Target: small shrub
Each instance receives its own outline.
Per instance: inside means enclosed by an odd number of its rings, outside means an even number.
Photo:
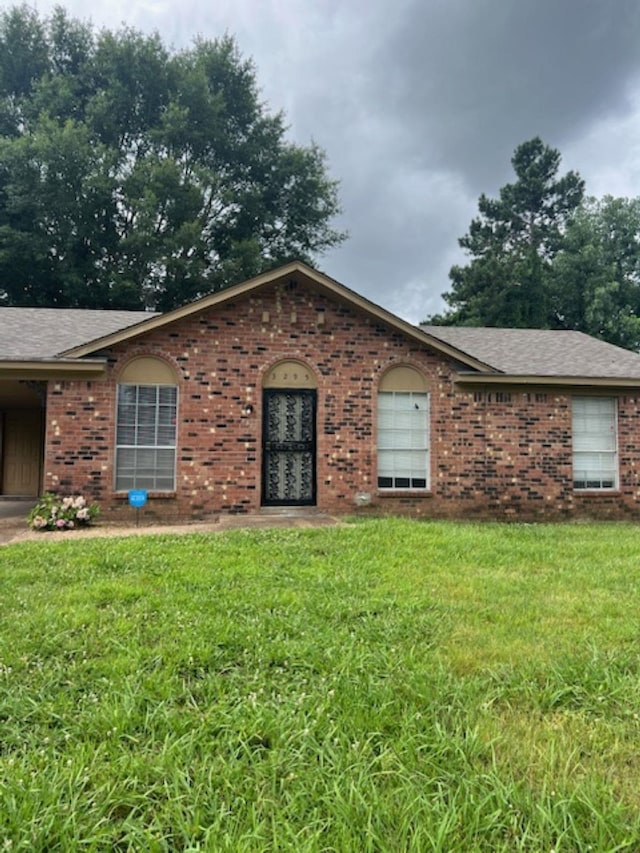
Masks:
[[[43,495],[39,502],[30,512],[27,518],[28,524],[33,530],[67,530],[89,525],[99,513],[99,508],[97,504],[88,502],[82,495],[76,495],[63,497],[50,493]]]

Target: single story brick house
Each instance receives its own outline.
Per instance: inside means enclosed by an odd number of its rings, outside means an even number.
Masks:
[[[332,512],[407,513],[422,517],[566,518],[583,517],[640,518],[640,356],[577,332],[413,326],[321,273],[297,261],[167,313],[16,308],[0,308],[0,398],[1,432],[0,496],[34,495],[47,491],[83,494],[98,502],[107,518],[129,511],[129,489],[148,490],[148,518],[193,518],[258,511],[270,507],[306,506]]]

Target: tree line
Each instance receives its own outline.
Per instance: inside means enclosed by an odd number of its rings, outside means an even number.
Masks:
[[[231,36],[211,41],[197,39],[190,48],[171,52],[157,35],[148,36],[126,27],[112,33],[71,18],[59,7],[46,19],[24,4],[0,14],[0,304],[96,308],[150,308],[166,310],[295,258],[313,263],[317,255],[345,238],[331,224],[339,209],[337,184],[328,175],[324,152],[316,145],[300,146],[287,141],[284,115],[270,112],[261,100],[253,64],[242,58]]]
[[[517,179],[501,188],[497,199],[480,195],[477,214],[466,233],[458,242],[469,258],[467,265],[454,265],[450,271],[451,289],[442,296],[449,307],[444,313],[430,317],[426,322],[445,325],[521,327],[578,330],[632,350],[640,350],[640,198],[587,198],[583,179],[574,170],[560,176],[561,154],[537,137],[517,146],[511,161]]]

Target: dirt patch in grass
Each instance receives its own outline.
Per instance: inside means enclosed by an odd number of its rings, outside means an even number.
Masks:
[[[313,527],[344,524],[342,520],[336,517],[322,514],[285,516],[274,516],[254,514],[218,516],[209,520],[177,523],[143,523],[136,525],[131,523],[119,522],[111,523],[99,522],[86,527],[69,530],[41,532],[31,530],[23,519],[0,519],[0,546],[29,541],[71,541],[82,538],[136,536],[165,534],[171,535],[222,531],[241,528],[262,528]]]

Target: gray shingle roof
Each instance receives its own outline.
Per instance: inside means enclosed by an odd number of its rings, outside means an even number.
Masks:
[[[451,327],[422,325],[421,329],[431,336],[460,350],[464,353],[485,363],[499,372],[511,375],[616,378],[640,378],[640,355],[604,342],[577,331],[497,328],[479,327]]]
[[[488,370],[515,376],[566,377],[640,379],[640,355],[598,340],[580,332],[550,330],[431,326],[419,327],[433,338],[458,350],[464,360],[464,355],[488,365]],[[24,360],[54,358],[58,354],[135,325],[157,315],[153,312],[104,310],[0,307],[0,359]]]
[[[121,330],[154,316],[152,312],[134,311],[0,307],[0,359],[30,359],[51,358],[62,352],[108,334]]]

